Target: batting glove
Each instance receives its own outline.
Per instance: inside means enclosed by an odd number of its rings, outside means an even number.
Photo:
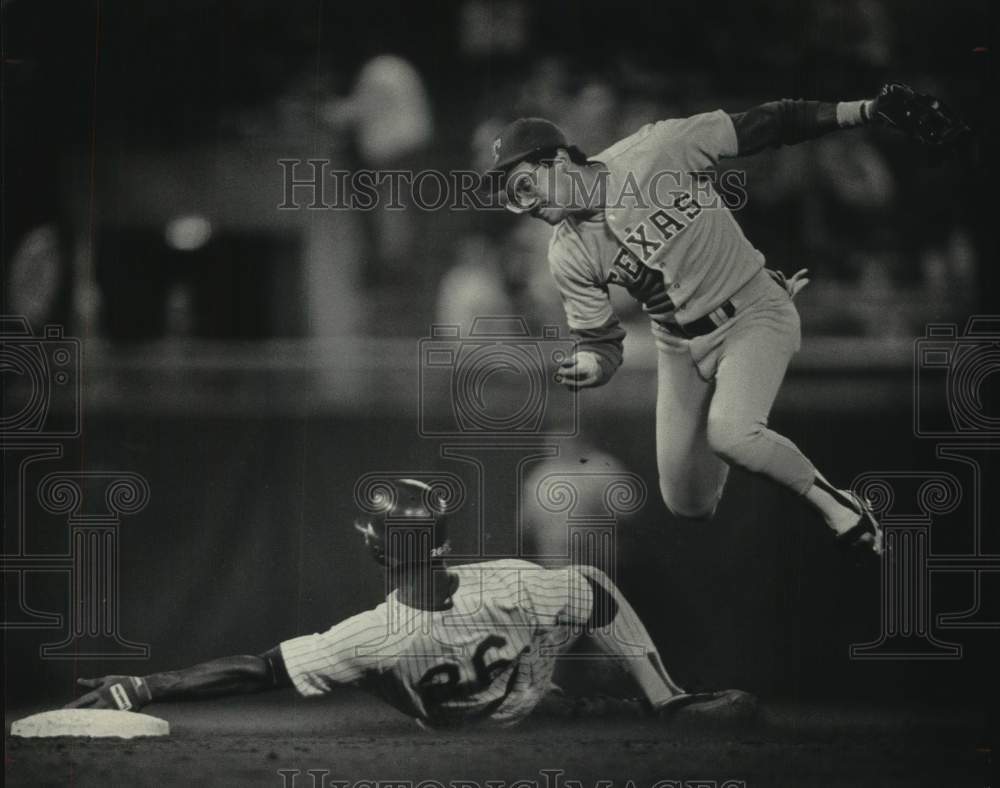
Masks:
[[[64,708],[116,709],[126,711],[138,711],[152,701],[152,695],[146,680],[140,677],[113,675],[99,678],[81,678],[77,680],[78,684],[91,690],[75,700],[67,704]]]

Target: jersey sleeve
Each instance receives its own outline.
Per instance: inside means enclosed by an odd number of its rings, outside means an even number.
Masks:
[[[825,102],[784,99],[762,104],[731,116],[738,142],[739,154],[744,155],[755,153],[767,147],[777,147],[781,145],[789,145],[817,138],[839,128],[836,104]]]
[[[359,682],[370,671],[377,667],[375,656],[364,656],[372,651],[372,645],[378,643],[387,633],[387,620],[373,611],[367,611],[342,621],[325,632],[306,635],[284,641],[280,644],[281,654],[290,678],[297,691],[303,696],[314,696],[328,693],[336,687]]]
[[[613,320],[614,314],[606,284],[599,281],[589,272],[584,264],[569,257],[553,243],[549,249],[549,264],[551,273],[559,291],[568,326],[575,330],[600,328]]]
[[[736,131],[730,115],[721,109],[713,112],[695,115],[687,118],[663,120],[655,123],[653,131],[672,159],[688,170],[699,171],[712,167],[722,158],[736,157],[739,151]]]
[[[542,627],[551,627],[562,625],[584,625],[590,618],[593,607],[593,591],[584,576],[574,569],[547,569],[540,567],[534,567],[520,572],[523,596]]]

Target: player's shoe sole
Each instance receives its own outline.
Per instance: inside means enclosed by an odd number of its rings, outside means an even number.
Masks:
[[[759,711],[759,701],[753,694],[740,690],[730,689],[715,692],[693,693],[675,696],[657,709],[657,713],[660,719],[673,724],[707,726],[739,726],[748,724],[757,718]]]
[[[850,548],[861,547],[869,547],[877,555],[881,555],[884,548],[884,537],[883,530],[876,518],[870,503],[865,499],[852,492],[848,493],[852,506],[859,515],[859,520],[854,526],[837,536],[837,540],[840,545]],[[871,539],[865,539],[868,535]]]

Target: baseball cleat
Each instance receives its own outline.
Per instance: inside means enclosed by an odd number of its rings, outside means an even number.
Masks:
[[[657,714],[661,720],[672,723],[707,725],[736,726],[746,724],[754,720],[757,716],[759,709],[758,699],[753,694],[740,690],[731,689],[713,692],[687,693],[673,697],[657,709]]]
[[[851,505],[859,515],[859,520],[855,525],[837,536],[838,543],[849,548],[870,546],[876,555],[882,555],[884,544],[883,529],[876,519],[874,512],[869,501],[851,492],[847,492]]]

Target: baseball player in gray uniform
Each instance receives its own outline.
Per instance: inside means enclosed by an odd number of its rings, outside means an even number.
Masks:
[[[320,696],[350,685],[364,688],[427,727],[448,727],[480,720],[508,727],[525,718],[552,691],[556,665],[570,650],[585,642],[587,656],[611,659],[630,676],[646,710],[663,718],[732,722],[753,718],[757,700],[738,689],[709,693],[686,693],[671,679],[635,611],[605,574],[590,566],[548,569],[523,560],[497,560],[446,568],[443,558],[449,551],[444,510],[433,498],[432,487],[412,479],[395,480],[379,514],[365,513],[356,524],[373,556],[385,567],[392,590],[381,605],[347,619],[324,632],[293,638],[262,655],[225,657],[182,670],[144,676],[112,676],[78,680],[88,691],[66,707],[135,710],[159,701],[239,694],[291,686],[304,696]]]
[[[507,126],[493,142],[494,167],[484,181],[509,210],[542,220],[554,227],[548,254],[551,272],[560,291],[568,325],[579,341],[577,354],[560,368],[556,379],[574,390],[606,384],[621,363],[624,332],[609,302],[609,286],[625,287],[649,315],[658,351],[657,458],[661,496],[671,512],[685,518],[711,518],[719,503],[731,464],[761,474],[794,491],[815,507],[842,544],[882,553],[882,532],[868,503],[851,491],[833,487],[793,443],[768,427],[768,417],[790,360],[800,345],[800,319],[791,299],[808,281],[804,270],[789,279],[765,268],[764,256],[748,241],[706,172],[724,158],[742,156],[872,122],[887,101],[885,88],[878,99],[837,103],[791,100],[772,101],[739,113],[717,111],[647,124],[597,155],[588,156],[568,142],[560,128],[541,118],[522,118]]]

